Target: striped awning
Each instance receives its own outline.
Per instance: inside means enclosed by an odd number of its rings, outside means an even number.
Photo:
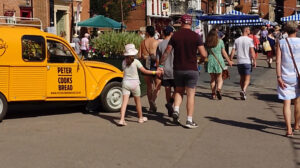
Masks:
[[[281,21],[285,22],[290,21],[300,21],[300,14],[296,14],[294,15],[283,17],[282,16]]]
[[[255,23],[261,23],[262,21],[262,19],[260,18],[258,19],[245,19],[229,20],[214,20],[208,21],[208,24],[238,24]],[[236,15],[245,16],[248,15],[244,13],[239,11],[233,10],[231,11],[226,13],[225,15]]]

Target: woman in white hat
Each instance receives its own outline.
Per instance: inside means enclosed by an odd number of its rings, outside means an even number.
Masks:
[[[158,76],[162,74],[162,71],[156,71],[146,70],[143,66],[139,60],[135,59],[136,54],[137,55],[138,51],[135,47],[135,45],[133,44],[127,44],[125,47],[124,57],[125,57],[124,61],[122,62],[122,66],[124,73],[123,81],[122,82],[122,86],[123,100],[121,108],[121,114],[120,121],[117,123],[121,126],[126,126],[125,117],[126,108],[129,100],[130,92],[133,96],[136,104],[136,109],[138,113],[138,118],[139,116],[138,123],[142,123],[148,120],[146,119],[148,118],[144,117],[143,118],[142,109],[140,98],[141,91],[140,90],[140,82],[138,74],[138,68],[143,74],[154,75],[158,75]]]

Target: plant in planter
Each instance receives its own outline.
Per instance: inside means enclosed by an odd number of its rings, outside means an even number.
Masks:
[[[125,32],[120,32],[113,31],[109,32],[106,32],[98,37],[93,39],[92,42],[93,47],[98,53],[98,57],[109,58],[122,58],[122,55],[124,50],[124,46],[127,44],[131,43],[135,44],[136,48],[139,48],[140,43],[142,39],[139,35],[135,33]]]

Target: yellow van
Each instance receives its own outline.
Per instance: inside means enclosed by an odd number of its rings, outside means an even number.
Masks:
[[[5,116],[9,102],[49,101],[87,101],[100,100],[103,110],[108,111],[119,111],[122,103],[122,97],[121,82],[124,74],[117,68],[109,64],[93,61],[84,61],[79,58],[67,41],[53,34],[44,32],[37,28],[24,26],[10,25],[0,25],[0,123]]]

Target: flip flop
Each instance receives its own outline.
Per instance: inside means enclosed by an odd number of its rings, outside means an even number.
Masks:
[[[143,118],[139,118],[138,123],[143,123],[147,121],[148,120],[147,117],[141,117]]]
[[[293,134],[293,133],[288,134],[290,133],[286,133],[286,135],[285,136],[290,138],[291,137],[295,136]]]
[[[118,126],[126,126],[128,124],[124,121],[119,121],[118,124]]]

